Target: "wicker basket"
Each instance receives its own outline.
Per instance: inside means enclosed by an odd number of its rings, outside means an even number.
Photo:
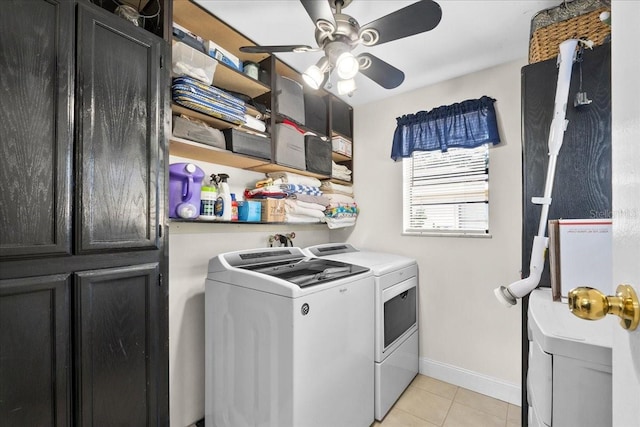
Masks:
[[[563,21],[536,29],[530,39],[529,54],[529,63],[534,63],[546,60],[557,56],[559,51],[559,44],[568,39],[587,39],[593,41],[595,45],[602,45],[609,36],[611,31],[610,26],[602,22],[599,17],[600,13],[609,10],[606,8],[599,8],[588,13]]]

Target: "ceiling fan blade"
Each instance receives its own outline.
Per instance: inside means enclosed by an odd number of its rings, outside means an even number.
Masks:
[[[330,23],[335,27],[335,22],[333,14],[330,6],[328,0],[300,0],[303,6],[308,14],[311,18],[314,24],[320,19],[326,20]]]
[[[289,52],[304,52],[317,50],[309,46],[303,45],[274,45],[272,46],[243,46],[239,48],[240,51],[246,53],[266,53]]]
[[[442,12],[439,4],[431,0],[422,0],[398,10],[369,23],[361,27],[360,33],[367,29],[373,29],[377,30],[380,36],[376,44],[378,45],[431,30],[437,26],[440,21],[442,16]]]
[[[360,68],[360,72],[381,86],[386,89],[392,89],[398,87],[404,80],[405,76],[403,72],[377,57],[368,53],[363,53],[358,55],[358,59],[361,64],[366,64]]]

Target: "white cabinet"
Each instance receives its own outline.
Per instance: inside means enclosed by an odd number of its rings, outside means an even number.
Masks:
[[[594,322],[587,321],[577,318],[569,311],[567,304],[553,301],[550,288],[534,290],[530,295],[528,312],[529,364],[527,375],[529,427],[563,427],[567,426],[598,427],[611,426],[612,402],[611,363],[611,335],[615,322],[614,318],[607,318]]]

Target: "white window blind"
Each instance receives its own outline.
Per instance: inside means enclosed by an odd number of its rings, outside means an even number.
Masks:
[[[489,234],[489,196],[488,192],[489,164],[489,147],[487,143],[476,148],[451,148],[448,152],[434,151],[415,151],[410,158],[403,159],[403,233],[426,233]]]

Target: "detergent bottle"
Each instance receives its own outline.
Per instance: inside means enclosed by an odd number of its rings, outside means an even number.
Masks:
[[[232,213],[232,203],[231,196],[228,183],[226,182],[230,175],[224,174],[217,174],[218,190],[218,196],[215,203],[214,212],[217,220],[224,221],[231,221]]]
[[[216,175],[211,173],[209,184],[201,186],[201,193],[200,214],[199,219],[206,220],[215,220],[216,218],[214,210],[217,198]]]

